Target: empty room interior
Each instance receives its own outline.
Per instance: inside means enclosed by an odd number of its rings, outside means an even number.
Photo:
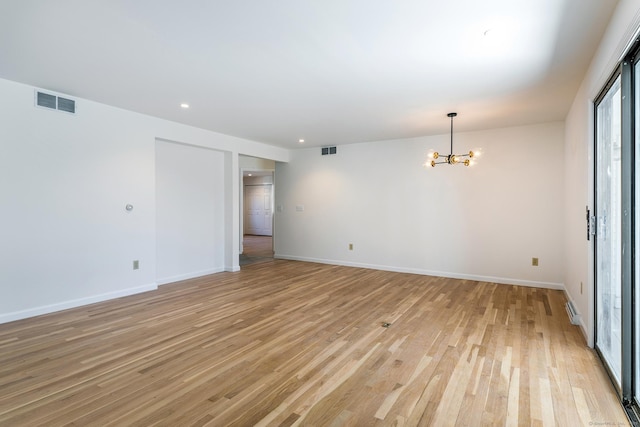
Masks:
[[[24,0],[3,3],[0,29],[0,426],[197,426],[640,425],[640,208],[640,136],[640,0],[335,1],[132,1]]]

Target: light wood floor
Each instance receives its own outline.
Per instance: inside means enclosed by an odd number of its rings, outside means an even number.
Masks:
[[[155,425],[178,426],[349,426],[486,425],[557,426],[627,425],[626,417],[596,356],[586,345],[577,327],[570,325],[563,307],[563,293],[556,291],[280,260],[249,265],[237,273],[224,273],[164,286],[159,290],[0,326],[0,426],[142,426]]]
[[[240,255],[240,265],[244,266],[248,264],[259,262],[273,261],[274,256],[272,236],[243,235],[243,254]]]
[[[260,257],[273,258],[274,253],[273,250],[273,243],[272,236],[244,235],[243,240],[244,253],[249,256],[256,257]]]

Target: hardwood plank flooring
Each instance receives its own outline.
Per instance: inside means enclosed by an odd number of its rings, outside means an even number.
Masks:
[[[245,266],[252,263],[271,261],[273,261],[274,255],[272,241],[273,243],[272,236],[243,235],[243,252],[240,256],[240,265]]]
[[[273,250],[273,240],[272,236],[250,235],[245,234],[243,237],[243,243],[244,253],[248,255],[248,256],[259,257],[273,258],[274,253]]]
[[[281,260],[248,265],[236,273],[223,273],[163,286],[159,290],[34,318],[0,325],[0,426],[153,426],[444,426],[509,425],[534,426],[629,425],[596,354],[586,346],[579,329],[568,322],[562,293],[558,291]]]

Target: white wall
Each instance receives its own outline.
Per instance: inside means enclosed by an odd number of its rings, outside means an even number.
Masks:
[[[272,175],[268,175],[264,176],[258,176],[244,177],[243,182],[244,185],[247,186],[256,185],[273,184],[274,180]]]
[[[238,155],[243,154],[283,161],[289,160],[287,150],[158,119],[77,98],[78,113],[74,115],[34,107],[34,87],[0,79],[0,213],[0,322],[8,321],[156,288],[156,256],[155,142],[158,138],[224,151],[224,269],[238,270],[239,226],[239,180]],[[140,260],[140,270],[132,270],[132,260]],[[135,209],[128,213],[124,206],[130,202]]]
[[[564,223],[565,261],[564,281],[568,296],[574,303],[581,317],[583,331],[587,338],[589,345],[593,346],[594,326],[593,241],[586,241],[585,206],[593,207],[593,102],[615,68],[627,45],[631,41],[640,21],[640,0],[620,0],[598,49],[586,74],[566,119],[565,150],[565,210]]]
[[[332,263],[507,283],[562,288],[563,270],[563,203],[564,123],[549,123],[541,125],[454,134],[454,151],[462,152],[481,147],[484,153],[478,164],[472,167],[442,165],[435,168],[423,168],[429,148],[448,153],[449,135],[338,146],[337,155],[321,156],[319,148],[293,151],[290,162],[276,164],[276,215],[274,236],[276,257]],[[531,267],[531,257],[538,257],[540,266]],[[348,243],[354,243],[353,251],[348,250]],[[456,120],[465,120],[463,112]]]
[[[156,141],[156,246],[157,264],[156,283],[163,284],[223,271],[225,266],[224,251],[224,212],[224,153],[219,151],[164,141]]]
[[[239,164],[241,169],[244,170],[260,171],[267,170],[275,170],[275,164],[274,160],[253,157],[249,156],[241,155],[239,157]]]

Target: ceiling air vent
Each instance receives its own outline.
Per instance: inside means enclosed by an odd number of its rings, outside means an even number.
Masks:
[[[36,91],[36,104],[37,106],[61,111],[69,113],[75,114],[76,110],[76,105],[75,100],[70,99],[39,91]]]

